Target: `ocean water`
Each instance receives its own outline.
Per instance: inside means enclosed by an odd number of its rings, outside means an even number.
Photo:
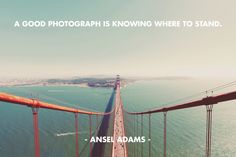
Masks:
[[[121,90],[122,98],[125,110],[132,112],[152,109],[167,105],[171,105],[196,99],[205,97],[207,95],[214,95],[225,92],[235,90],[235,86],[208,93],[195,94],[228,82],[233,80],[218,80],[190,79],[188,80],[167,80],[139,81],[129,85]],[[196,107],[196,108],[167,112],[167,157],[203,157],[205,154],[206,107]],[[35,98],[52,103],[84,109],[104,112],[113,101],[112,93],[114,94],[112,89],[98,88],[64,87],[61,86],[57,87],[1,87],[0,91],[31,98]],[[19,105],[0,102],[0,157],[30,157],[34,156],[34,146],[31,108]],[[74,114],[70,113],[40,109],[39,112],[39,119],[41,154],[42,157],[64,157],[75,156]],[[215,157],[236,157],[236,101],[231,101],[214,105],[213,110],[212,154]],[[163,113],[156,113],[151,116],[151,156],[163,156]],[[79,147],[81,156],[85,157],[89,156],[89,144],[84,139],[89,138],[89,125],[88,116],[84,115],[79,115],[79,138],[80,136]],[[141,135],[141,130],[140,115],[135,122],[133,116],[125,114],[125,127],[127,136],[134,136],[135,129],[135,136]],[[138,143],[134,144],[128,143],[129,156],[141,157],[142,145]],[[144,116],[144,128],[143,126],[144,136],[148,137],[148,116]],[[144,156],[148,156],[149,142],[143,143],[143,150]],[[96,117],[92,117],[93,126],[92,130],[96,133]],[[104,156],[110,156],[110,144],[105,149]],[[110,124],[107,134],[111,134],[112,128]],[[102,122],[102,117],[98,117],[99,122]],[[194,95],[194,97],[185,98],[183,97]],[[109,121],[111,125],[112,116]]]

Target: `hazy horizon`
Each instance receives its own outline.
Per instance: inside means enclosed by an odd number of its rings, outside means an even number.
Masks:
[[[135,75],[137,76],[131,75],[121,75],[121,78],[128,79],[146,80],[159,79],[174,79],[172,80],[179,79],[195,79],[217,80],[223,80],[227,81],[225,83],[232,81],[236,80],[236,77],[229,76],[231,77],[224,76],[220,77],[208,76],[181,76],[175,75],[177,76],[172,75],[158,76],[147,76]],[[18,76],[12,77],[1,77],[0,83],[1,82],[15,80],[27,81],[28,80],[38,80],[57,79],[65,79],[71,80],[69,79],[84,78],[116,78],[116,75],[108,75],[110,74],[104,75],[101,74],[101,75],[97,74],[99,75],[86,75],[64,76],[53,76],[35,77],[16,77]]]
[[[13,6],[11,2],[6,1],[2,2],[0,8],[0,40],[1,44],[0,49],[0,78],[29,78],[70,77],[80,75],[114,75],[119,74],[122,76],[178,76],[201,77],[217,77],[236,78],[236,74],[235,70],[236,64],[235,60],[236,56],[236,40],[235,35],[236,21],[234,20],[236,2],[231,0],[221,1],[216,2],[212,0],[188,1],[183,0],[177,1],[155,1],[151,0],[143,1],[102,1],[98,2],[80,1],[69,2],[67,1],[27,1],[23,3],[16,0]],[[45,29],[41,28],[13,28],[14,20],[121,20],[141,20],[219,20],[224,27],[218,28],[108,28],[49,28]]]

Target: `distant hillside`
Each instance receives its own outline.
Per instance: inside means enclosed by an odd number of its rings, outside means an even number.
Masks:
[[[115,84],[115,79],[113,78],[77,78],[75,79],[49,79],[44,81],[44,84],[47,85],[64,85],[62,84],[67,85],[86,85],[90,87],[104,87],[113,88]]]
[[[116,79],[111,77],[102,78],[102,77],[95,78],[91,77],[73,77],[75,78],[58,79],[60,78],[50,79],[40,79],[36,80],[32,79],[20,79],[22,80],[14,79],[9,81],[1,82],[0,81],[0,86],[71,86],[90,87],[96,87],[113,88],[115,84]],[[130,83],[140,80],[181,80],[192,79],[188,77],[141,77],[134,77],[132,78],[121,78],[121,86],[123,87]]]

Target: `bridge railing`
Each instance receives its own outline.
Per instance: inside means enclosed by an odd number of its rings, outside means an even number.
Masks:
[[[37,99],[32,99],[16,96],[5,93],[0,93],[0,101],[9,103],[21,105],[30,107],[32,108],[33,118],[34,137],[35,157],[40,157],[40,140],[39,135],[38,116],[38,112],[40,108],[48,109],[53,110],[61,111],[66,112],[73,113],[75,118],[75,141],[76,152],[75,157],[79,157],[79,141],[78,143],[79,138],[78,131],[78,114],[84,114],[89,116],[90,136],[90,140],[92,136],[92,120],[91,116],[94,115],[97,117],[98,115],[103,116],[111,114],[114,112],[114,107],[112,111],[104,113],[105,112],[95,112],[77,109],[76,108],[66,107],[41,101]],[[90,143],[90,157],[92,156],[92,143]]]
[[[212,123],[212,113],[213,105],[218,104],[218,103],[227,101],[234,100],[236,99],[236,91],[232,91],[234,92],[231,92],[219,95],[213,96],[208,96],[205,98],[198,100],[180,104],[160,108],[156,108],[151,110],[140,112],[129,112],[125,110],[126,113],[132,115],[139,115],[141,116],[142,124],[143,122],[143,115],[148,115],[149,117],[149,138],[150,140],[151,132],[151,114],[158,113],[163,113],[164,119],[163,126],[164,124],[163,135],[163,146],[164,144],[163,151],[163,156],[166,157],[167,153],[166,152],[167,150],[166,143],[167,119],[167,112],[173,111],[176,110],[191,108],[199,106],[206,106],[206,110],[207,114],[206,119],[206,152],[205,156],[207,157],[211,157],[211,147]],[[151,157],[151,145],[149,141],[149,155],[147,156]],[[143,153],[142,152],[142,157],[143,157]]]

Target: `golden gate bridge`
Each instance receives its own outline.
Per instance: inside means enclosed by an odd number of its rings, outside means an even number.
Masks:
[[[92,116],[96,116],[97,122],[98,125],[98,116],[102,116],[113,115],[113,137],[114,141],[112,145],[111,157],[128,157],[128,147],[126,142],[118,142],[116,139],[119,137],[125,137],[124,113],[128,114],[134,117],[134,124],[140,115],[141,123],[141,135],[143,135],[143,116],[148,116],[148,154],[144,154],[143,147],[143,142],[141,145],[141,154],[138,154],[142,157],[146,156],[151,157],[151,126],[151,115],[157,113],[163,113],[163,150],[163,156],[167,157],[167,133],[166,135],[167,127],[167,113],[175,110],[179,110],[201,106],[206,106],[206,132],[205,157],[211,157],[212,130],[212,123],[213,119],[212,116],[213,106],[222,102],[234,100],[236,99],[236,91],[229,92],[214,96],[208,96],[202,99],[185,103],[160,108],[156,108],[151,110],[140,112],[131,112],[124,110],[124,109],[120,93],[120,79],[118,74],[114,87],[115,93],[115,101],[114,106],[112,110],[108,112],[96,112],[78,109],[70,107],[66,107],[41,101],[37,99],[31,99],[8,94],[6,93],[0,93],[0,101],[9,103],[22,105],[30,107],[32,110],[33,118],[34,140],[34,151],[35,157],[40,157],[40,141],[38,121],[38,116],[39,109],[44,109],[55,110],[64,112],[68,112],[74,114],[75,138],[75,157],[80,157],[79,148],[79,134],[78,127],[79,129],[78,115],[80,114],[89,115],[89,130],[90,140],[92,137]],[[89,156],[92,157],[97,156],[96,151],[93,152],[93,145],[90,141],[89,148]],[[132,155],[134,157],[138,156],[134,151]],[[136,130],[134,129],[134,135]]]

